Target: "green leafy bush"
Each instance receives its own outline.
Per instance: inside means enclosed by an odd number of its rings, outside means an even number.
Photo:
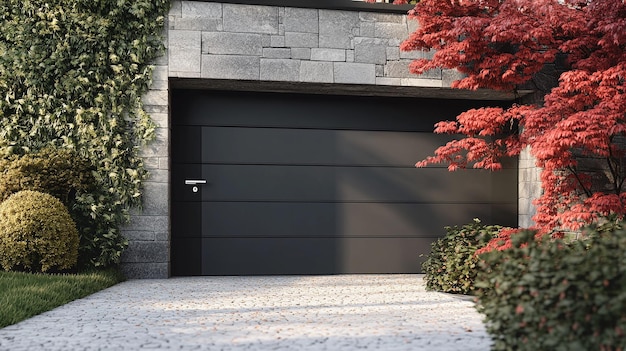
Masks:
[[[102,256],[104,251],[108,249],[112,253],[106,253],[107,257],[118,257],[126,246],[126,241],[118,235],[113,235],[104,240],[93,234],[98,232],[93,228],[97,225],[97,218],[92,217],[92,210],[87,206],[93,203],[92,194],[98,190],[94,175],[95,168],[89,161],[82,157],[73,149],[63,149],[52,147],[46,147],[38,151],[27,153],[23,155],[11,155],[0,159],[0,201],[4,200],[14,193],[23,190],[29,190],[38,191],[50,194],[59,199],[68,209],[80,233],[79,262],[80,267],[87,266],[92,257]]]
[[[586,239],[567,242],[561,239],[553,240],[546,236],[541,240],[537,240],[533,231],[523,231],[512,236],[512,248],[502,251],[493,251],[480,255],[482,266],[476,281],[478,308],[486,317],[487,329],[494,341],[493,350],[626,350],[626,238],[626,232],[622,224],[606,223],[607,224],[586,229]]]
[[[478,260],[475,254],[476,250],[481,248],[502,229],[502,226],[481,224],[480,220],[474,218],[474,222],[463,226],[445,227],[447,234],[443,237],[432,243],[430,254],[422,265],[422,269],[425,274],[426,287],[430,290],[452,293],[468,294],[474,290],[474,281],[476,276]]]
[[[37,272],[45,272],[51,270],[65,270],[74,267],[77,261],[79,238],[75,224],[65,206],[57,199],[51,195],[35,191],[25,190],[14,194],[0,204],[0,265],[6,270],[16,269]]]
[[[147,175],[138,149],[154,136],[155,125],[143,107],[141,98],[150,86],[152,68],[151,63],[163,50],[162,34],[165,15],[169,7],[169,0],[5,0],[0,2],[0,155],[22,154],[39,150],[48,146],[71,149],[94,166],[94,190],[76,196],[76,209],[89,215],[93,221],[83,242],[89,254],[85,259],[90,266],[105,266],[117,263],[125,242],[117,228],[129,218],[129,208],[141,205],[141,186]]]
[[[36,152],[19,155],[12,155],[0,159],[0,203],[11,195],[22,190],[30,190],[43,192],[53,195],[64,203],[70,210],[75,201],[78,192],[89,192],[93,187],[95,182],[92,172],[94,168],[88,161],[80,157],[73,149],[60,149],[48,147]]]

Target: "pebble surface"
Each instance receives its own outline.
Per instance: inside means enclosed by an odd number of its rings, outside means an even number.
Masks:
[[[488,351],[491,341],[470,297],[425,291],[423,275],[336,275],[331,276],[221,277],[192,277],[157,280],[131,280],[11,326],[0,329],[0,350],[227,350],[231,351],[250,350],[258,351],[273,350],[441,350]]]

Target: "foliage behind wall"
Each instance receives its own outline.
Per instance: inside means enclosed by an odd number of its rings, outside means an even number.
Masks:
[[[162,33],[165,14],[169,8],[169,0],[0,0],[0,156],[31,153],[47,146],[72,149],[93,163],[96,191],[78,194],[75,210],[82,211],[93,219],[92,223],[81,228],[81,259],[91,266],[104,266],[117,263],[125,242],[118,229],[120,224],[127,220],[129,208],[140,205],[141,185],[147,174],[138,153],[140,147],[154,136],[155,125],[143,108],[140,97],[148,90],[152,69],[150,64],[163,50]]]

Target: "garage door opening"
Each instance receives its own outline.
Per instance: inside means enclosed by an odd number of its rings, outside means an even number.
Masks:
[[[431,242],[444,234],[444,226],[469,223],[475,217],[487,222],[515,226],[517,219],[517,170],[515,162],[500,172],[473,170],[451,173],[444,166],[416,169],[413,165],[447,141],[450,137],[432,134],[433,124],[444,119],[452,119],[461,111],[487,104],[477,101],[219,91],[178,89],[172,92],[172,190],[171,265],[173,275],[262,275],[285,274],[396,273],[419,273],[423,255],[429,252]]]

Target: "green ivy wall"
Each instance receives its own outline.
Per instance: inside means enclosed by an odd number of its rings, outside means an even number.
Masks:
[[[83,212],[94,220],[81,228],[81,258],[84,264],[92,266],[106,266],[119,263],[127,242],[119,230],[120,225],[128,221],[130,208],[141,206],[142,182],[148,178],[145,161],[139,153],[142,146],[154,137],[157,126],[142,103],[142,97],[148,91],[151,79],[153,60],[163,53],[162,29],[169,4],[168,0],[0,0],[0,150],[1,156],[34,152],[49,146],[75,150],[95,166],[96,191],[78,195],[75,211]]]

